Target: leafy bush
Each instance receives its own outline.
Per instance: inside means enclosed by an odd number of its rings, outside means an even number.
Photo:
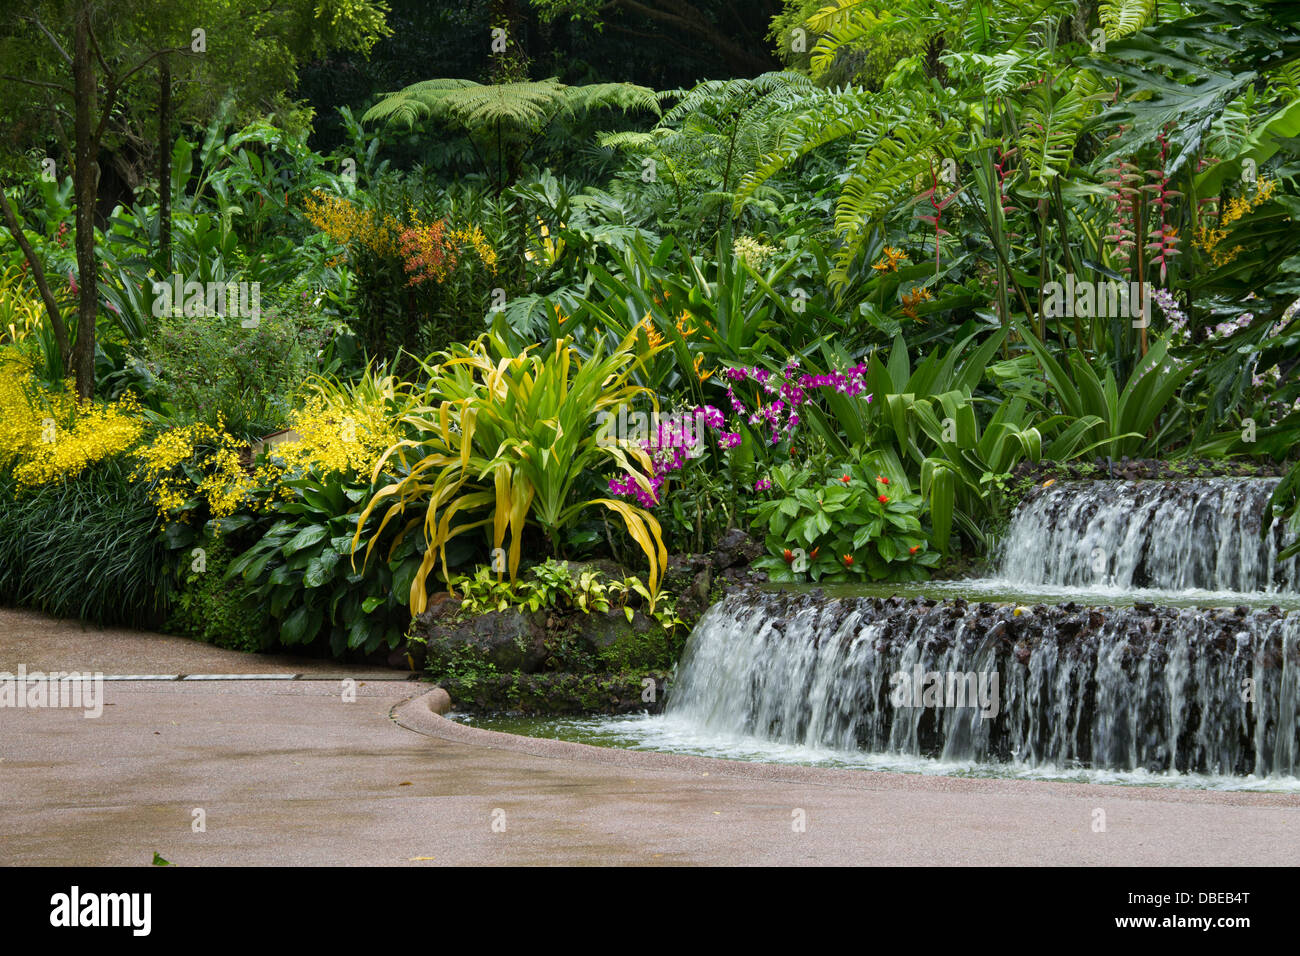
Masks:
[[[260,538],[228,566],[223,579],[228,582],[238,578],[246,594],[266,609],[272,639],[286,646],[305,645],[325,636],[336,657],[348,650],[374,651],[384,646],[396,647],[410,622],[403,600],[421,563],[413,535],[399,541],[389,535],[384,543],[390,545],[384,559],[368,563],[364,570],[351,565],[352,543],[357,523],[357,504],[370,494],[371,485],[333,474],[325,477],[311,475],[283,480],[277,489],[292,496],[290,501],[276,503],[275,512],[280,516]],[[234,532],[253,520],[241,515],[224,523],[223,527]]]
[[[234,557],[229,547],[219,541],[204,541],[201,554],[194,554],[190,564],[181,570],[167,625],[168,630],[196,638],[229,649],[252,652],[267,649],[269,625],[268,614],[264,606],[252,599],[244,589],[231,587],[223,575]]]
[[[57,481],[27,490],[19,490],[11,477],[0,478],[0,602],[34,608],[57,616],[77,618],[98,623],[147,627],[159,625],[167,598],[166,585],[169,557],[159,538],[161,523],[145,486],[130,481],[121,462],[110,459],[87,468],[75,481]]]
[[[606,438],[609,426],[598,426],[599,412],[615,410],[645,391],[628,382],[650,353],[635,350],[634,336],[629,336],[607,357],[599,345],[587,360],[567,339],[558,340],[541,356],[526,349],[516,355],[495,334],[452,349],[440,365],[425,368],[430,378],[419,407],[403,417],[420,435],[395,444],[376,467],[396,470],[399,479],[383,486],[367,503],[356,531],[358,543],[371,515],[383,508],[383,516],[365,551],[368,560],[380,532],[410,506],[424,507],[424,516],[408,519],[400,532],[405,539],[420,527],[426,555],[410,586],[411,612],[420,614],[427,604],[426,580],[440,559],[446,580],[448,542],[465,532],[491,524],[491,547],[500,549],[511,534],[505,568],[512,580],[517,576],[526,526],[531,522],[541,529],[556,554],[562,545],[562,533],[594,505],[613,511],[649,561],[648,588],[654,593],[667,557],[658,521],[642,508],[606,497],[586,498],[574,493],[580,479],[608,464],[632,472],[631,456],[648,472],[650,463],[643,451]]]
[[[754,565],[767,570],[774,581],[800,580],[805,572],[813,580],[842,581],[868,577],[874,580],[924,580],[940,558],[938,553],[929,549],[920,519],[923,507],[920,497],[911,492],[900,469],[878,470],[885,460],[879,455],[866,455],[861,461],[832,467],[781,465],[769,471],[774,497],[751,508],[755,528],[762,533],[769,554]]]
[[[260,437],[285,425],[290,409],[290,396],[317,367],[317,354],[324,344],[325,329],[300,323],[287,313],[263,314],[255,327],[244,328],[240,319],[214,314],[189,317],[164,316],[145,342],[142,356],[174,421],[196,422],[219,428],[223,424],[235,436]]]
[[[633,575],[610,579],[599,568],[579,566],[576,570],[567,562],[549,559],[530,569],[529,577],[514,581],[497,580],[488,567],[481,567],[472,575],[453,576],[448,589],[460,596],[462,615],[476,615],[512,607],[522,607],[532,611],[547,609],[593,613],[606,613],[619,608],[630,623],[639,605],[670,631],[676,624],[672,601],[661,594],[658,602],[641,579]]]

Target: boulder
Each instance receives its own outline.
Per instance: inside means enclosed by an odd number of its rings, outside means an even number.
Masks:
[[[531,612],[517,608],[489,612],[466,620],[458,620],[440,609],[432,608],[416,619],[413,628],[414,635],[425,639],[428,668],[436,673],[449,669],[456,663],[468,659],[492,664],[500,674],[517,670],[528,674],[539,670],[547,658],[546,641],[546,616],[544,612]]]
[[[575,620],[579,638],[586,649],[613,671],[643,669],[664,665],[664,655],[667,648],[667,639],[664,630],[653,620],[637,609],[629,622],[622,609],[609,612],[577,616]]]
[[[733,528],[724,533],[715,546],[713,558],[714,565],[719,571],[740,565],[747,565],[763,555],[764,551],[762,546],[741,529]]]

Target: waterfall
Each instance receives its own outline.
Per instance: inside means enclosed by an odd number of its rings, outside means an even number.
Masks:
[[[1139,604],[1133,607],[1083,607],[1072,603],[1020,607],[954,600],[857,598],[829,599],[815,592],[777,592],[749,589],[732,594],[709,610],[693,631],[667,705],[667,713],[706,733],[842,751],[904,754],[962,761],[1013,762],[1029,766],[1292,776],[1296,773],[1300,660],[1300,614],[1270,609],[1188,609]]]
[[[1040,490],[1018,508],[1002,546],[999,577],[1017,588],[1044,585],[1088,588],[1183,590],[1199,589],[1217,592],[1300,592],[1300,557],[1279,563],[1284,527],[1269,515],[1268,500],[1278,480],[1233,478],[1168,481],[1105,481],[1057,483]],[[1267,521],[1270,534],[1260,534]]]

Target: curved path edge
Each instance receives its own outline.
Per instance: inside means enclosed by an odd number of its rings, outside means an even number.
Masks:
[[[1123,795],[1129,798],[1174,803],[1207,803],[1244,806],[1300,806],[1300,793],[1227,791],[1153,786],[1091,784],[999,778],[969,778],[756,762],[599,746],[547,738],[523,736],[466,725],[437,714],[430,706],[435,690],[394,705],[389,715],[398,725],[417,734],[467,746],[644,771],[677,772],[868,791],[904,791],[1043,794],[1053,793],[1078,797]]]

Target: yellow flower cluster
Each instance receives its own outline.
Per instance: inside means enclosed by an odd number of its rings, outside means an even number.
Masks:
[[[137,442],[144,430],[139,403],[130,394],[111,404],[78,403],[68,383],[60,391],[48,391],[33,379],[30,359],[10,349],[0,352],[0,466],[13,466],[13,475],[21,487],[32,487],[79,475],[86,467],[127,450]]]
[[[350,250],[359,245],[382,257],[391,258],[398,254],[401,225],[394,217],[363,208],[344,198],[317,191],[304,199],[305,214],[308,221]]]
[[[901,297],[902,301],[902,310],[905,316],[915,320],[919,318],[917,310],[920,303],[933,300],[933,296],[928,288],[912,286],[910,294],[905,292]]]
[[[206,498],[213,518],[224,518],[234,513],[250,496],[255,484],[241,466],[239,443],[222,429],[197,423],[166,430],[136,453],[136,467],[131,476],[133,480],[150,482],[151,496],[160,515],[167,517],[181,517],[187,502],[198,497]],[[188,463],[200,464],[206,469],[203,477],[196,485],[179,466]],[[210,445],[215,450],[205,453],[200,450],[201,445]]]
[[[463,248],[467,246],[472,247],[479,258],[492,274],[496,275],[498,263],[498,255],[478,226],[467,226],[451,230],[451,238]]]
[[[257,480],[268,486],[278,483],[285,474],[310,469],[321,475],[351,472],[368,478],[379,458],[402,437],[391,418],[382,398],[367,400],[359,398],[349,401],[318,394],[308,399],[302,408],[291,414],[290,426],[295,437],[275,445],[269,460],[258,469]],[[292,495],[292,489],[284,488],[286,497]]]
[[[753,269],[760,269],[773,256],[779,251],[777,247],[765,244],[750,236],[740,236],[733,241],[733,257],[743,260]]]
[[[652,319],[651,315],[648,311],[639,324],[640,328],[645,331],[650,348],[655,349],[662,345],[664,341],[662,334],[658,331]]]
[[[1198,227],[1195,239],[1195,245],[1210,256],[1215,267],[1225,265],[1233,261],[1244,248],[1239,245],[1227,250],[1219,248],[1220,243],[1226,238],[1229,225],[1239,220],[1270,199],[1275,191],[1277,184],[1276,180],[1261,179],[1256,184],[1254,195],[1248,199],[1244,196],[1230,198],[1220,217],[1217,228],[1202,222]]]

